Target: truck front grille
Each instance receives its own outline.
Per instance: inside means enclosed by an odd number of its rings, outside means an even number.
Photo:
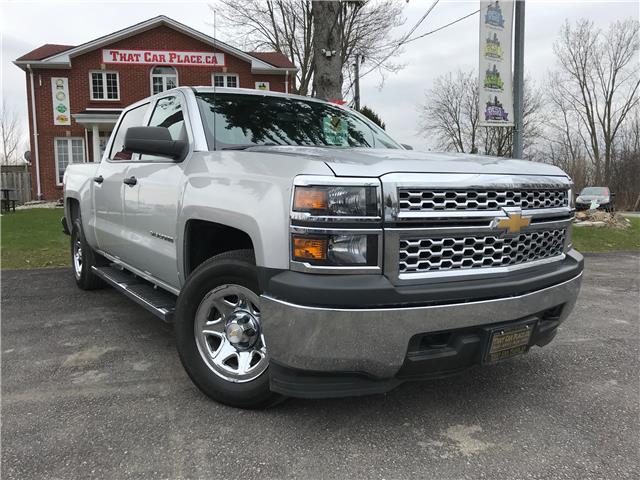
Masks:
[[[434,190],[428,189],[412,189],[404,188],[398,190],[399,207],[401,212],[418,212],[464,210],[495,210],[505,207],[519,207],[523,209],[535,209],[568,207],[568,189],[548,189],[544,190],[522,189],[438,189]]]
[[[399,239],[399,273],[418,273],[460,269],[467,269],[509,266],[557,256],[563,253],[566,234],[566,229],[553,229],[555,230],[533,231],[513,236],[480,235],[449,236],[426,238],[409,237]]]

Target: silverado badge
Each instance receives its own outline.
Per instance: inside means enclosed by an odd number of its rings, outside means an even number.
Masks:
[[[506,230],[510,233],[519,233],[521,229],[530,225],[531,221],[531,217],[523,217],[521,212],[515,212],[507,211],[508,218],[495,218],[494,223],[495,228]]]

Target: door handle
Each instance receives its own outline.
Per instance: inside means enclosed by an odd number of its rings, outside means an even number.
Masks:
[[[93,179],[95,183],[102,184],[104,180],[103,176],[101,174]]]
[[[130,185],[128,186],[133,186],[137,184],[137,180],[136,177],[132,176],[128,178],[125,178],[123,181],[124,184]]]

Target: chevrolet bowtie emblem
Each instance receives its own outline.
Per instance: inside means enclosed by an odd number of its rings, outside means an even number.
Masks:
[[[509,233],[519,233],[522,228],[529,226],[531,221],[531,217],[524,217],[519,213],[506,212],[509,218],[504,218],[496,219],[497,221],[496,228],[501,229],[508,230]]]

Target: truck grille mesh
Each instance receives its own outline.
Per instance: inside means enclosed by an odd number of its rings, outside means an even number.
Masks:
[[[433,238],[404,238],[400,240],[399,251],[399,273],[416,273],[460,269],[466,269],[507,266],[553,257],[562,254],[566,235],[566,229],[527,232],[515,236],[503,237],[491,235],[456,236]]]
[[[495,210],[504,207],[519,207],[523,209],[536,209],[564,207],[568,206],[568,191],[563,189],[533,190],[527,189],[513,190],[509,189],[465,190],[448,190],[440,189],[436,190],[418,189],[398,189],[400,211],[422,211],[473,210]]]

